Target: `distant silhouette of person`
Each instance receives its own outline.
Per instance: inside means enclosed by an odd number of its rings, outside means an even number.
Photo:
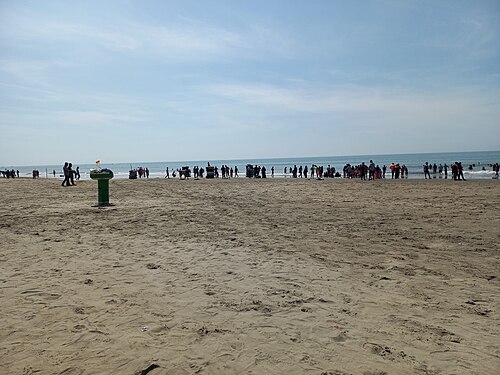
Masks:
[[[423,167],[424,175],[425,179],[427,179],[427,176],[430,180],[431,178],[430,172],[429,169],[430,167],[427,161]]]
[[[75,185],[74,180],[74,172],[72,168],[72,163],[69,163],[68,168],[69,179],[72,186],[74,186]]]
[[[68,162],[65,162],[64,166],[63,167],[64,178],[63,182],[61,186],[69,186],[70,184],[70,178],[68,166]]]

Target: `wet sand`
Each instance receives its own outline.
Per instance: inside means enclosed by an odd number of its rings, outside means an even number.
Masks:
[[[404,181],[284,180],[112,180],[110,184],[112,208],[96,209],[97,189],[95,181],[81,181],[76,187],[61,188],[59,180],[0,179],[0,190],[4,204],[0,216],[0,317],[0,372],[4,374],[249,374],[496,374],[500,366],[499,324],[500,276],[500,184],[496,181],[408,180]]]

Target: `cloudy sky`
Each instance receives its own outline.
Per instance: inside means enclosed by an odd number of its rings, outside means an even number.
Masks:
[[[0,0],[0,165],[57,164],[65,160],[88,164],[97,159],[110,162],[191,160],[488,150],[500,150],[500,2],[483,0],[376,0],[343,1],[297,0],[171,1],[167,0],[115,1],[30,1]]]

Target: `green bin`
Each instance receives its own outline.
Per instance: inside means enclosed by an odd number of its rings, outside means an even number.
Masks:
[[[101,207],[110,206],[109,199],[109,180],[113,178],[113,172],[108,169],[101,170],[90,170],[90,179],[97,180],[98,184],[98,206]]]

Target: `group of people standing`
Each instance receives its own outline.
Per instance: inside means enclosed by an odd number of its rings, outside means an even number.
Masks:
[[[437,163],[431,164],[427,161],[423,166],[423,170],[425,179],[437,178],[436,177],[438,174],[440,179],[444,173],[444,179],[448,179],[448,168],[452,169],[451,170],[453,180],[461,180],[465,181],[463,171],[463,167],[461,162],[455,162],[449,166],[445,163],[444,165],[440,164],[438,167]],[[431,170],[433,175],[431,178]]]
[[[327,178],[340,177],[340,174],[336,173],[336,169],[332,166],[328,165],[325,171],[324,166],[319,166],[313,163],[309,169],[307,165],[298,167],[295,165],[289,168],[285,167],[283,172],[285,177],[289,177],[291,173],[291,178],[308,178],[308,174],[311,179],[315,178],[319,179],[323,178]]]
[[[350,164],[346,164],[343,169],[343,177],[351,179],[355,178],[359,178],[362,180],[370,180],[385,179],[388,167],[384,164],[382,168],[377,164],[377,166],[371,159],[367,166],[363,161],[361,164],[353,166]],[[398,163],[391,163],[389,167],[391,174],[391,179],[399,179],[408,178],[408,169],[405,164],[401,165]]]
[[[1,173],[2,177],[11,178],[19,178],[19,170],[13,170],[15,169],[9,170],[8,169],[6,170],[0,171],[0,175]]]

